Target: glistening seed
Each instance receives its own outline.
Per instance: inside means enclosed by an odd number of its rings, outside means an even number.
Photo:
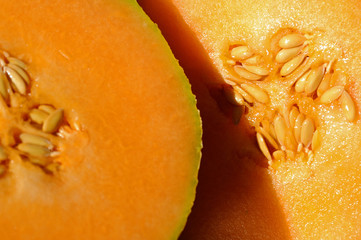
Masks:
[[[38,109],[43,111],[49,114],[53,113],[56,109],[53,107],[49,105],[41,105],[37,107],[39,108]]]
[[[285,121],[283,117],[279,115],[277,115],[274,120],[274,125],[276,136],[278,140],[279,143],[283,146],[285,146],[285,140],[287,128]]]
[[[272,158],[268,148],[265,141],[263,137],[260,133],[257,132],[256,137],[257,137],[257,141],[260,149],[264,155],[267,159],[268,161],[272,161]]]
[[[21,94],[25,95],[26,93],[26,83],[19,73],[18,73],[13,69],[8,67],[4,67],[4,71],[6,72],[9,77],[9,78],[14,85],[17,91]]]
[[[325,67],[326,66],[322,65],[312,70],[307,78],[305,86],[305,92],[306,94],[310,94],[317,90],[317,89],[321,82],[324,76],[325,71]]]
[[[306,118],[303,122],[302,124],[301,133],[301,141],[304,146],[307,147],[311,144],[314,131],[315,131],[314,123],[313,122],[310,118]]]
[[[238,47],[234,47],[231,51],[231,54],[232,58],[239,60],[243,60],[248,58],[252,56],[253,54],[249,47],[245,46],[236,46]]]
[[[295,57],[299,54],[303,47],[304,46],[298,46],[298,47],[286,49],[281,49],[276,56],[275,60],[279,63],[284,63],[290,60]]]
[[[282,48],[293,48],[301,45],[305,42],[306,38],[301,34],[296,33],[292,33],[286,35],[279,40],[279,46]]]
[[[255,99],[240,87],[238,86],[234,86],[234,90],[240,94],[247,102],[251,104],[254,103],[255,100],[253,100]]]
[[[294,128],[295,124],[295,122],[299,114],[299,111],[297,107],[296,106],[292,106],[289,116],[290,127],[293,128]]]
[[[312,140],[312,150],[314,151],[320,147],[321,143],[321,139],[320,134],[318,129],[317,128],[313,135]]]
[[[345,89],[342,94],[340,100],[343,111],[344,114],[347,120],[347,121],[351,122],[355,120],[356,116],[356,107],[354,102],[348,92]]]
[[[43,125],[42,130],[47,133],[53,133],[57,131],[63,121],[64,111],[63,109],[57,109],[57,110],[50,114],[44,121]]]
[[[7,100],[9,96],[8,87],[8,82],[6,77],[4,73],[2,72],[0,72],[0,93],[2,97],[3,97],[5,101]]]
[[[344,90],[344,87],[342,86],[337,86],[333,87],[324,92],[321,97],[320,100],[321,103],[328,104],[338,99],[342,94]]]
[[[254,74],[262,76],[266,76],[270,73],[269,72],[268,70],[264,68],[259,66],[243,64],[243,67],[248,71]]]
[[[236,73],[242,78],[249,80],[258,80],[262,78],[262,76],[252,73],[247,70],[243,67],[239,65],[235,65],[237,66],[233,66],[235,67],[233,68]]]
[[[29,143],[37,145],[42,146],[49,148],[52,148],[52,144],[51,143],[48,139],[37,135],[26,133],[21,133],[19,137],[22,142],[25,143]]]
[[[300,143],[301,141],[301,134],[302,124],[305,118],[305,115],[301,113],[300,113],[296,119],[295,123],[294,132],[296,134],[294,134],[297,141],[298,142]]]
[[[248,93],[257,101],[264,104],[268,103],[270,100],[268,94],[261,88],[256,85],[252,84],[244,83],[245,84],[241,84],[241,88],[242,88]]]
[[[295,91],[299,93],[304,92],[305,90],[306,81],[311,71],[312,70],[309,70],[298,79],[295,85]]]
[[[34,157],[47,157],[50,155],[50,151],[48,148],[34,144],[26,143],[20,143],[17,147],[20,151]]]
[[[257,55],[253,56],[242,61],[242,63],[252,65],[256,65],[260,63],[261,61],[261,57],[260,55]]]
[[[294,71],[299,67],[306,57],[307,56],[303,53],[295,57],[289,61],[285,63],[282,67],[280,71],[281,76],[286,76],[290,74]]]
[[[10,63],[18,66],[25,70],[27,69],[27,65],[24,62],[17,58],[13,57],[7,57],[7,58],[9,62]]]
[[[20,67],[14,64],[10,63],[9,62],[8,67],[13,69],[14,70],[22,77],[24,81],[28,84],[30,83],[30,79],[27,73]]]
[[[49,114],[41,110],[37,109],[32,109],[29,114],[31,120],[36,123],[41,124],[43,123],[46,118],[47,118]]]

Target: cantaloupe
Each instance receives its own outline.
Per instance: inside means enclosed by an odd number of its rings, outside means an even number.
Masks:
[[[194,200],[201,145],[201,123],[194,96],[191,91],[189,83],[156,25],[147,17],[134,0],[123,0],[7,1],[3,0],[0,9],[0,66],[0,140],[0,238],[6,240],[26,239],[30,240],[53,239],[105,239],[109,240],[130,239],[177,239],[184,226]]]
[[[181,239],[359,239],[361,232],[361,218],[359,202],[361,198],[360,183],[361,126],[359,118],[360,104],[361,52],[361,32],[358,27],[361,18],[359,1],[307,1],[279,0],[259,1],[219,0],[151,1],[138,1],[159,25],[179,58],[193,85],[198,86],[197,93],[204,122],[204,151],[197,200],[191,217]],[[246,110],[239,120],[239,111]],[[171,25],[171,19],[175,19],[175,26]],[[211,71],[212,65],[217,71]]]

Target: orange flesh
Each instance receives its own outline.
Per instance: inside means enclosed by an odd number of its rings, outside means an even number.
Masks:
[[[356,103],[358,111],[360,102],[361,54],[361,32],[358,27],[361,6],[359,1],[326,1],[321,4],[317,1],[254,1],[202,0],[168,1],[158,0],[156,5],[153,1],[141,0],[140,3],[161,27],[192,83],[197,88],[196,92],[204,123],[204,147],[203,164],[200,170],[200,182],[196,203],[188,225],[182,235],[183,239],[354,239],[360,238],[361,208],[359,204],[361,193],[359,186],[361,182],[360,146],[361,128],[358,113],[356,122],[349,123],[345,120],[339,104],[323,105],[306,98],[291,98],[286,88],[286,84],[278,79],[260,83],[270,94],[272,106],[280,109],[292,100],[297,100],[303,111],[316,120],[321,132],[322,143],[312,162],[289,161],[281,165],[276,171],[264,169],[264,159],[257,148],[255,139],[249,125],[258,116],[250,114],[237,126],[232,126],[230,121],[224,114],[228,105],[220,94],[214,94],[215,89],[220,89],[224,79],[231,75],[224,66],[224,60],[229,44],[236,42],[245,43],[258,53],[267,56],[267,52],[270,48],[270,39],[280,29],[291,28],[316,35],[310,48],[313,57],[329,61],[335,56],[338,60],[335,69],[342,70],[348,77],[345,86]],[[176,38],[179,33],[188,38],[187,52],[193,52],[196,56],[190,57],[183,53],[184,41]],[[167,25],[171,19],[176,19],[177,27]],[[193,59],[207,59],[198,64],[189,60]],[[210,64],[217,68],[216,73],[208,70]]]
[[[81,130],[66,138],[59,161],[63,164],[60,172],[54,176],[44,174],[40,169],[25,162],[13,161],[10,165],[10,173],[0,180],[0,235],[5,239],[161,239],[176,238],[183,227],[193,201],[200,153],[200,122],[193,97],[183,74],[157,29],[132,1],[102,1],[70,0],[53,2],[43,1],[3,1],[1,3],[0,42],[1,48],[22,59],[29,64],[29,73],[34,80],[31,90],[31,97],[35,102],[52,104],[58,108],[64,108],[66,118],[72,127],[79,125]],[[2,120],[5,128],[12,124]]]

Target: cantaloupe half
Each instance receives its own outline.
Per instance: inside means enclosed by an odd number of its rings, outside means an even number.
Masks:
[[[109,240],[130,239],[176,239],[184,226],[194,200],[201,145],[201,127],[199,114],[187,79],[157,27],[144,13],[134,0],[115,0],[13,1],[1,0],[0,45],[1,50],[0,93],[0,139],[0,238],[5,240],[28,239],[60,239],[105,239]]]
[[[189,222],[183,234],[183,239],[359,239],[361,235],[361,192],[360,188],[361,180],[361,124],[359,116],[361,91],[361,32],[358,26],[361,18],[361,5],[359,1],[312,1],[277,0],[255,1],[227,0],[191,0],[155,1],[140,0],[139,2],[161,27],[181,61],[194,86],[198,86],[197,92],[204,121],[204,156],[201,169],[197,200]],[[239,112],[242,108],[246,111],[239,120]],[[170,19],[175,19],[175,26],[170,25]],[[212,65],[217,72],[208,71]],[[299,117],[298,126],[294,121]],[[191,61],[192,58],[203,61]],[[195,56],[189,57],[190,52]]]

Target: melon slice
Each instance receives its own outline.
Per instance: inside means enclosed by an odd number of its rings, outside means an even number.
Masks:
[[[196,76],[190,81],[203,90],[197,90],[201,111],[205,123],[204,158],[200,173],[199,195],[192,215],[183,235],[184,239],[356,239],[360,237],[360,206],[361,192],[359,188],[361,181],[360,145],[361,127],[359,118],[360,104],[360,32],[358,26],[361,15],[359,2],[330,0],[320,3],[316,1],[271,0],[267,1],[188,0],[154,1],[141,0],[139,2],[160,26],[180,59],[189,77]],[[202,62],[205,66],[212,65],[217,72],[199,70],[205,68],[191,60],[180,47],[185,41],[190,45],[185,49],[192,49],[193,59],[209,59]],[[176,19],[177,27],[169,27],[169,19]],[[182,39],[177,39],[177,32],[182,31]],[[244,110],[245,114],[239,119],[239,112]]]
[[[5,1],[1,2],[0,43],[1,50],[0,59],[0,121],[1,125],[0,170],[0,234],[3,239],[176,239],[184,226],[194,200],[201,145],[201,127],[199,114],[187,79],[157,27],[144,13],[135,1],[127,0],[117,1],[113,0],[95,1],[82,0],[48,1]]]

